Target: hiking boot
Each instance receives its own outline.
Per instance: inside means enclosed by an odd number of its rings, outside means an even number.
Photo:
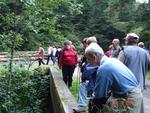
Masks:
[[[87,111],[87,107],[79,106],[74,108],[73,109],[74,113],[81,113]]]

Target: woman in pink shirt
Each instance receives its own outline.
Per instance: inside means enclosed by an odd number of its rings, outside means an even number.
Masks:
[[[39,63],[39,67],[41,64],[45,64],[43,60],[44,58],[44,49],[41,47],[39,47],[39,50],[36,55]]]

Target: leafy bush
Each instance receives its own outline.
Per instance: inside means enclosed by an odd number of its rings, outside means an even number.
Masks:
[[[40,76],[36,76],[34,72],[22,69],[18,69],[16,68],[14,69],[13,70],[13,74],[11,77],[11,82],[9,85],[8,80],[8,76],[0,76],[0,86],[1,84],[0,93],[0,113],[49,113],[49,107],[50,105],[48,104],[50,100],[49,101],[50,94],[50,90],[49,85],[50,87],[49,80],[49,76],[47,75]],[[35,69],[37,75],[41,75],[41,72],[42,71],[39,71],[40,73],[36,70],[42,70],[43,73],[47,73],[48,72],[47,68],[41,69],[44,67],[39,67],[41,68]],[[45,70],[46,72],[43,71]]]
[[[40,65],[38,68],[34,69],[34,75],[40,75],[38,76],[47,75],[49,74],[49,66],[44,66],[40,67]]]
[[[8,72],[8,68],[5,66],[0,66],[0,76],[4,75]]]

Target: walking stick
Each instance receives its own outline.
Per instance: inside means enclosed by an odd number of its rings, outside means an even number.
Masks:
[[[77,81],[76,86],[77,98],[78,96],[77,101],[79,99],[79,95],[78,90],[79,92],[80,79],[80,68],[78,64],[77,67]]]

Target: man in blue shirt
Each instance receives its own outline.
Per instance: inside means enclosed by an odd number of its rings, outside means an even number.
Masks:
[[[103,113],[112,113],[116,112],[131,113],[144,113],[143,104],[143,97],[138,83],[137,80],[132,72],[122,63],[118,60],[114,58],[109,58],[105,56],[104,57],[104,53],[102,49],[99,45],[95,43],[92,43],[86,48],[85,53],[87,57],[88,62],[94,66],[100,65],[97,71],[96,79],[95,88],[94,92],[95,96],[90,102],[89,108],[89,112],[92,113],[102,112]]]

